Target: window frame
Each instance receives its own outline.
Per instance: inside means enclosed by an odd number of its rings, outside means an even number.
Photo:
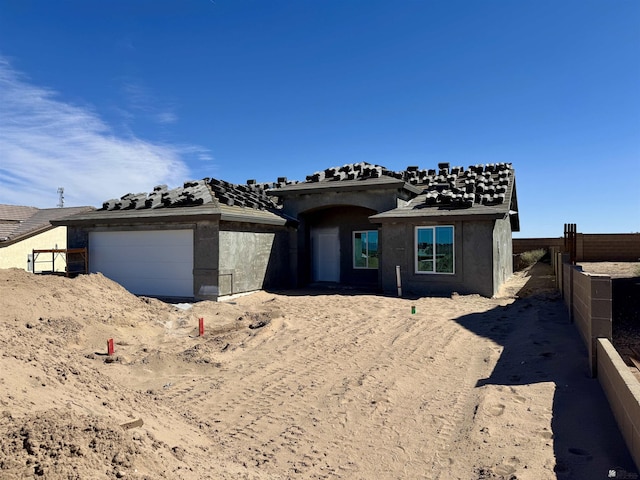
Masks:
[[[414,273],[422,275],[455,275],[456,271],[455,238],[455,225],[433,225],[429,226],[414,226]],[[438,228],[450,228],[452,232],[452,272],[440,272],[436,271],[437,260],[436,262],[437,252],[436,234]],[[432,258],[433,266],[433,271],[425,271],[419,270],[418,249],[418,234],[420,230],[431,230],[433,233],[433,254]]]
[[[352,233],[352,268],[356,270],[379,270],[379,240],[377,244],[378,246],[377,252],[378,266],[374,267],[370,267],[369,264],[370,255],[369,254],[369,244],[368,237],[370,233],[375,232],[379,239],[379,234],[378,230],[353,230]],[[366,239],[365,244],[367,249],[366,252],[366,266],[357,266],[356,263],[355,252],[356,254],[356,234],[366,234]]]

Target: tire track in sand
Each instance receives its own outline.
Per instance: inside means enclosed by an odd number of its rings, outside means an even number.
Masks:
[[[284,471],[307,478],[371,478],[375,476],[402,478],[409,472],[419,472],[428,478],[437,478],[447,467],[446,446],[454,437],[473,405],[472,390],[478,375],[458,354],[461,342],[470,357],[476,357],[473,336],[452,320],[408,315],[410,303],[405,300],[373,297],[367,308],[352,308],[347,297],[289,297],[280,302],[285,318],[279,329],[262,337],[259,333],[247,343],[247,348],[236,350],[220,370],[222,380],[199,382],[173,399],[175,408],[192,410],[195,418],[205,419],[209,434],[231,450],[240,452],[236,460],[272,473]],[[462,377],[454,379],[445,376],[451,362],[456,362]],[[322,314],[324,302],[332,302],[332,311],[339,310],[341,315]],[[387,308],[383,315],[370,313],[377,308]]]

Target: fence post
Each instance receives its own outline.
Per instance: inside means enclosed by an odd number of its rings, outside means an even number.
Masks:
[[[576,242],[577,228],[576,224],[564,224],[564,248],[565,252],[569,253],[570,260],[569,260],[572,265],[575,265],[576,261],[576,252],[577,248]]]

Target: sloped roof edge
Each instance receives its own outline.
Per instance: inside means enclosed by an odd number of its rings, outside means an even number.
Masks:
[[[464,218],[503,218],[507,215],[512,216],[512,230],[519,231],[519,220],[516,209],[512,207],[517,204],[515,188],[515,172],[510,164],[502,164],[474,165],[465,170],[461,166],[450,170],[448,164],[439,164],[440,170],[438,175],[429,175],[422,185],[423,189],[421,193],[405,205],[371,216],[370,220],[376,223],[389,220],[418,219],[440,219],[445,217]]]
[[[209,204],[205,205],[156,209],[128,210],[94,211],[90,213],[76,215],[53,223],[56,224],[70,226],[119,225],[163,223],[169,222],[184,223],[194,222],[199,220],[216,219],[223,221],[238,221],[261,224],[284,225],[293,220],[281,214],[263,210],[258,210],[244,207]]]
[[[27,207],[7,205],[1,205],[0,209],[3,213],[2,217],[10,217],[12,209],[15,212],[20,211],[22,216],[22,220],[12,220],[8,223],[3,224],[4,228],[0,229],[2,234],[0,237],[0,247],[5,247],[43,233],[56,227],[52,222],[56,221],[75,214],[95,210],[94,207],[88,206],[59,208],[39,209],[32,207]]]

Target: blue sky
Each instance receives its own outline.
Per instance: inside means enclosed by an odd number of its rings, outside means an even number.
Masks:
[[[130,192],[150,192],[156,184],[180,185],[186,180],[214,177],[241,184],[250,178],[270,182],[281,176],[303,181],[306,175],[332,166],[365,161],[399,171],[411,165],[434,169],[439,162],[465,166],[481,163],[512,162],[516,173],[522,237],[562,236],[564,222],[577,223],[580,232],[640,232],[640,2],[633,0],[572,0],[312,1],[180,0],[96,1],[0,0],[0,202],[53,208],[58,202],[57,187],[65,187],[65,206],[95,205]]]

